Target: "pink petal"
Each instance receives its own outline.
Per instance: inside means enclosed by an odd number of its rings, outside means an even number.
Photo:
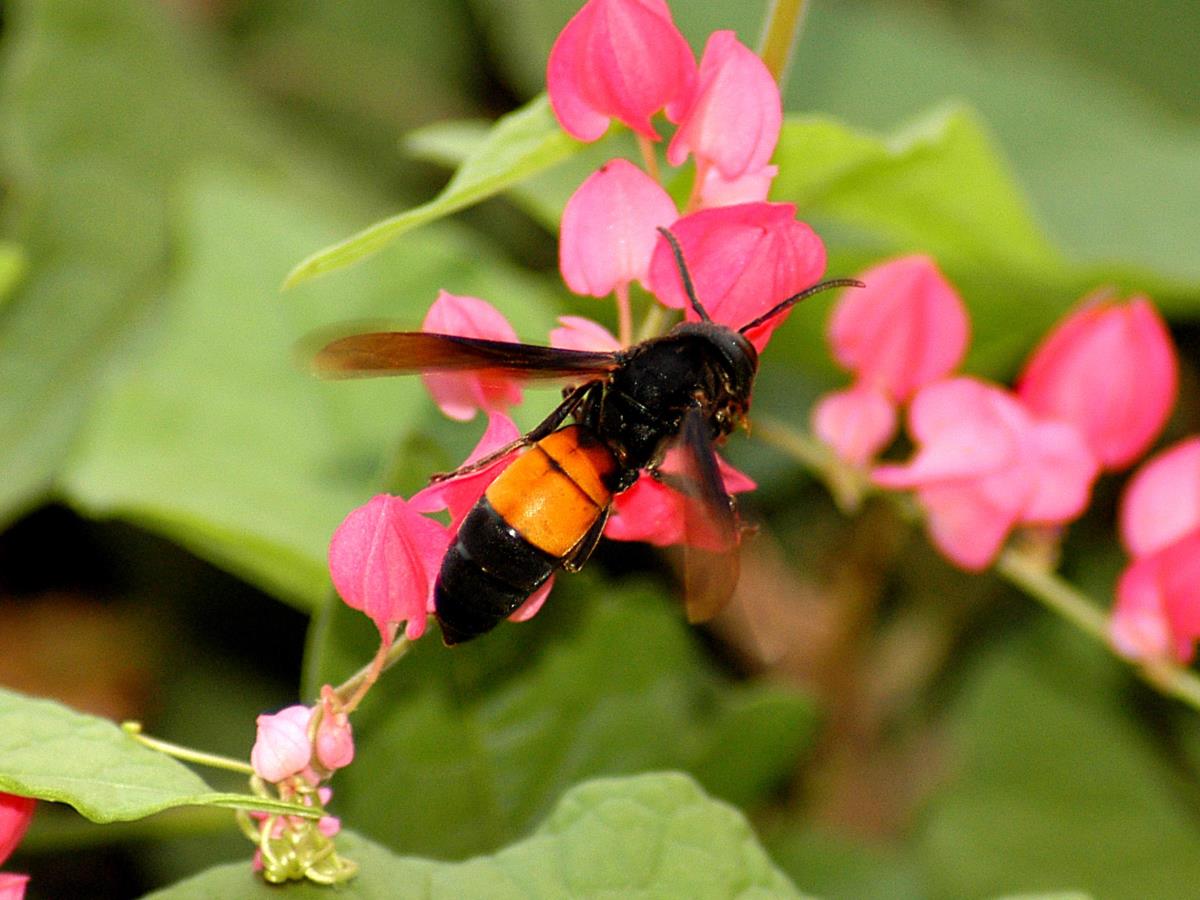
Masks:
[[[646,286],[648,268],[658,237],[657,227],[671,225],[677,217],[674,201],[657,182],[627,160],[618,158],[610,161],[586,179],[568,201],[563,213],[559,248],[560,266],[565,283],[574,293],[602,297],[635,280]]]
[[[564,28],[551,49],[547,70],[547,86],[552,108],[564,130],[580,141],[594,141],[607,130],[609,118],[615,118],[644,136],[657,141],[658,137],[650,121],[651,116],[668,105],[676,106],[690,99],[697,71],[691,49],[672,21],[664,0],[589,0]]]
[[[615,498],[613,512],[605,528],[605,537],[616,540],[643,541],[660,547],[685,543],[685,498],[681,494],[643,471],[633,486]],[[733,494],[746,492],[757,488],[754,481],[718,456],[718,467],[727,491]],[[678,450],[671,449],[664,458],[659,470],[666,475],[680,474]]]
[[[1158,555],[1160,560],[1159,577],[1167,618],[1176,643],[1176,658],[1182,662],[1189,662],[1194,654],[1195,643],[1200,637],[1200,528],[1160,551]],[[1185,648],[1185,655],[1179,651],[1181,647]]]
[[[749,203],[701,210],[680,219],[670,228],[679,242],[698,297],[714,321],[738,329],[786,299],[815,283],[825,270],[825,247],[809,226],[795,220],[795,208],[792,204]],[[687,320],[699,319],[689,305],[671,249],[664,238],[659,240],[650,265],[650,287],[660,301],[671,308],[684,308]],[[786,313],[771,320],[747,335],[758,350],[764,349],[772,331],[786,319]]]
[[[1034,424],[1027,433],[1028,477],[1035,485],[1029,501],[1022,514],[1022,521],[1027,523],[1060,524],[1073,520],[1083,513],[1090,500],[1092,485],[1099,473],[1099,464],[1075,427],[1067,423],[1043,422]]]
[[[277,783],[300,772],[308,766],[312,756],[312,745],[307,732],[312,713],[311,709],[302,705],[293,705],[273,714],[263,714],[256,718],[257,732],[256,740],[251,752],[251,764],[256,774],[266,782]]]
[[[23,900],[27,884],[31,876],[14,873],[0,873],[0,900]]]
[[[512,622],[524,622],[530,620],[540,611],[553,587],[554,579],[553,575],[507,618]]]
[[[1147,298],[1136,298],[1124,304],[1102,299],[1093,299],[1068,316],[1047,337],[1031,357],[1019,381],[1018,393],[1030,409],[1044,418],[1064,419],[1078,426],[1105,469],[1122,469],[1144,452],[1160,432],[1174,404],[1177,390],[1177,366],[1174,348],[1165,325]]]
[[[1123,541],[1131,554],[1136,557],[1155,552],[1200,526],[1200,437],[1192,437],[1176,444],[1157,455],[1141,467],[1129,482],[1122,499],[1120,513],[1120,528]]]
[[[329,552],[330,573],[334,586],[347,605],[363,612],[374,621],[384,641],[391,641],[392,624],[406,621],[406,634],[411,640],[419,637],[425,630],[427,602],[449,540],[449,532],[441,524],[422,516],[399,496],[380,495],[351,512],[332,536]]]
[[[906,256],[877,266],[859,275],[866,287],[844,292],[836,304],[829,325],[829,339],[835,358],[842,366],[899,401],[905,401],[920,388],[949,374],[963,360],[969,336],[969,322],[962,301],[931,259],[925,256]]]
[[[468,372],[456,373],[421,374],[422,380],[444,414],[453,419],[467,421],[474,417],[478,409],[501,410],[521,402],[522,396],[519,382],[514,379]],[[427,332],[512,342],[518,342],[517,335],[503,315],[490,304],[478,298],[454,295],[441,291],[426,316],[421,330]]]
[[[587,318],[576,316],[562,316],[557,319],[561,326],[550,331],[550,343],[554,348],[592,351],[614,351],[622,349],[618,339],[603,326]]]
[[[918,499],[927,516],[927,524],[932,542],[950,561],[967,570],[976,571],[984,569],[994,561],[1016,519],[1010,510],[996,504],[995,499],[980,489],[977,483],[968,482],[930,486],[919,490]]]
[[[702,177],[698,198],[700,208],[707,208],[766,201],[773,181],[778,173],[778,166],[766,165],[759,169],[749,171],[742,175],[731,178],[725,178],[717,167],[709,167]]]
[[[869,387],[857,385],[852,388],[827,394],[819,400],[812,412],[812,426],[816,435],[835,450],[839,457],[856,466],[863,466],[877,455],[894,437],[897,429],[896,409],[886,395]]]
[[[1174,656],[1175,643],[1165,611],[1158,579],[1158,561],[1156,557],[1147,557],[1135,561],[1122,575],[1117,584],[1117,598],[1110,624],[1110,638],[1116,651],[1129,659],[1143,661],[1166,658]]]
[[[36,804],[35,799],[27,797],[0,792],[0,865],[9,857],[20,843],[32,819]]]
[[[456,532],[458,526],[485,491],[490,484],[520,450],[515,450],[510,454],[502,457],[486,468],[474,473],[431,484],[414,495],[409,504],[416,511],[426,513],[448,510],[451,518],[450,532]],[[521,432],[506,414],[489,413],[488,426],[480,440],[463,465],[469,465],[498,449],[513,442],[521,436]]]
[[[699,172],[715,167],[725,179],[735,179],[749,172],[761,171],[771,158],[779,137],[782,120],[782,107],[778,86],[763,62],[754,52],[740,43],[733,31],[717,31],[710,36],[702,56],[697,84],[692,100],[668,148],[667,159],[673,165],[681,165],[690,153],[696,155]]]

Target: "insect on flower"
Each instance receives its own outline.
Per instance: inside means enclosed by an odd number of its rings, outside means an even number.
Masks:
[[[511,614],[557,570],[579,571],[597,546],[616,495],[631,487],[642,469],[678,489],[684,498],[685,600],[690,621],[708,620],[730,599],[738,578],[737,553],[741,532],[734,505],[722,479],[713,447],[746,418],[759,357],[747,334],[820,290],[862,284],[846,278],[826,281],[794,294],[736,330],[713,321],[696,294],[679,243],[668,229],[659,229],[672,251],[689,303],[699,321],[679,323],[669,333],[623,349],[605,352],[562,349],[425,332],[379,332],[350,335],[330,342],[316,354],[315,369],[329,378],[465,371],[492,377],[567,380],[563,401],[533,431],[475,462],[433,477],[436,482],[476,473],[521,448],[525,450],[503,469],[464,519],[441,564],[434,591],[435,612],[448,646],[486,633]],[[681,464],[669,475],[657,469],[667,450],[675,448]]]

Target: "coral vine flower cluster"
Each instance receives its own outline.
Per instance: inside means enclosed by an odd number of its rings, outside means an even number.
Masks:
[[[34,799],[0,792],[0,866],[4,863],[20,843],[32,819],[36,803]],[[24,874],[0,872],[0,900],[22,900],[30,877]]]
[[[636,282],[665,307],[695,320],[672,250],[658,229],[671,228],[689,265],[694,287],[715,322],[737,328],[820,280],[825,268],[825,247],[811,228],[797,220],[794,205],[765,202],[776,169],[768,163],[781,133],[782,108],[778,87],[763,62],[730,31],[713,33],[698,64],[662,0],[590,0],[563,29],[550,55],[547,74],[550,103],[564,130],[581,141],[598,140],[616,119],[637,134],[646,168],[624,158],[613,158],[585,180],[567,202],[562,216],[559,261],[564,284],[577,295],[616,299],[619,335],[582,316],[565,316],[549,336],[552,347],[609,352],[633,343],[630,287]],[[461,521],[508,460],[507,456],[486,469],[433,485],[406,499],[382,494],[349,515],[332,537],[329,557],[332,581],[346,603],[372,617],[385,643],[395,638],[401,622],[410,640],[423,634],[440,562]],[[520,436],[506,411],[522,399],[518,382],[481,373],[439,374],[424,378],[435,403],[449,417],[466,421],[482,409],[488,416],[487,430],[467,462],[475,462]],[[684,542],[683,498],[661,481],[644,476],[616,498],[604,533],[611,539],[643,541],[662,546]],[[482,299],[441,292],[424,320],[425,331],[512,342],[517,336],[501,313]],[[681,210],[658,178],[659,113],[677,126],[664,154],[668,164],[678,167],[692,161],[692,192]],[[753,481],[720,461],[725,489],[734,493],[752,490]],[[760,352],[786,316],[781,314],[746,335]],[[518,622],[536,614],[550,588],[549,582],[510,617]],[[429,515],[449,514],[448,527]],[[668,475],[673,463],[668,456],[661,468]]]

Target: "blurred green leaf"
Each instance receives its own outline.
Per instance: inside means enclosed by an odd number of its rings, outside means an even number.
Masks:
[[[1079,638],[1057,625],[990,651],[967,678],[962,697],[953,712],[957,747],[956,779],[927,805],[919,834],[922,863],[938,895],[950,897],[1018,891],[1080,889],[1102,898],[1172,898],[1187,894],[1200,877],[1200,833],[1190,792],[1183,792],[1174,772],[1133,719],[1113,685],[1121,685],[1119,665],[1097,651],[1080,660]]]
[[[339,811],[355,827],[392,846],[416,852],[458,856],[498,847],[531,827],[562,791],[583,778],[671,767],[686,769],[703,778],[706,788],[738,802],[755,803],[785,782],[813,731],[811,706],[801,695],[779,688],[729,688],[703,661],[679,610],[643,589],[606,585],[584,575],[560,579],[550,602],[534,621],[520,625],[503,624],[484,639],[447,650],[432,636],[422,640],[370,696],[355,725],[358,751],[355,764],[339,774]],[[318,630],[306,693],[324,681],[339,682],[369,656],[367,622],[339,604],[332,620]],[[762,723],[769,714],[772,726],[756,730],[737,726]]]
[[[740,898],[799,897],[798,892],[767,858],[744,819],[736,811],[705,796],[694,782],[681,774],[663,773],[632,778],[599,780],[580,785],[562,797],[554,811],[530,837],[495,854],[458,863],[444,863],[398,856],[353,834],[339,835],[339,853],[359,863],[359,876],[336,890],[340,898],[513,898],[517,900],[609,896],[636,897]],[[187,898],[276,896],[280,889],[265,884],[251,872],[248,861],[216,868],[150,896],[159,900],[183,900]],[[288,896],[328,897],[329,888],[306,884],[289,886]]]
[[[523,277],[457,232],[440,229],[420,233],[372,265],[319,288],[278,295],[279,276],[302,249],[336,233],[341,220],[306,198],[279,191],[249,173],[198,172],[181,191],[178,221],[179,272],[161,321],[146,330],[138,350],[98,403],[62,480],[69,499],[91,516],[120,516],[160,532],[242,577],[307,607],[316,604],[329,588],[325,560],[329,535],[344,516],[384,486],[384,458],[399,439],[421,428],[430,405],[417,378],[323,383],[306,372],[304,336],[332,322],[402,314],[414,326],[440,285],[464,293],[482,293],[512,312],[515,328],[545,332],[552,300],[536,278]]]
[[[91,821],[103,823],[138,819],[175,806],[199,805],[308,814],[301,807],[246,795],[212,792],[202,779],[178,761],[141,745],[108,720],[74,711],[52,701],[36,699],[0,688],[0,790],[68,804]]]
[[[6,241],[0,241],[0,308],[6,302],[25,276],[28,268],[28,261],[25,251],[20,245]]]
[[[8,223],[29,256],[28,278],[0,316],[0,483],[0,520],[8,520],[46,494],[110,358],[122,349],[130,328],[155,303],[167,262],[166,225],[171,187],[181,169],[196,157],[252,160],[271,173],[283,167],[273,148],[271,122],[250,115],[235,86],[220,77],[207,54],[167,18],[162,4],[124,0],[24,0],[5,5],[5,56],[0,81],[0,166],[5,176]]]
[[[787,822],[783,826],[764,832],[763,842],[771,856],[796,884],[826,900],[924,900],[929,896],[915,861],[897,852],[857,842],[827,830]]]
[[[377,252],[401,234],[455,212],[496,194],[527,177],[555,165],[578,151],[582,146],[563,132],[552,115],[547,97],[540,96],[523,107],[499,119],[436,198],[422,205],[378,222],[344,240],[313,253],[294,267],[285,280],[284,287],[293,287],[308,279],[351,264]]]

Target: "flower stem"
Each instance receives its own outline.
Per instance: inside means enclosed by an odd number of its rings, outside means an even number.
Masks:
[[[760,56],[782,90],[786,78],[791,56],[797,40],[806,9],[806,0],[773,0],[767,16],[760,45]]]
[[[1003,551],[992,568],[998,575],[1104,646],[1122,661],[1130,662],[1115,652],[1110,640],[1110,616],[1084,594],[1056,573],[1047,569],[1033,555],[1009,548]],[[847,484],[846,466],[827,448],[813,437],[774,420],[756,422],[755,431],[769,443],[790,456],[822,480],[837,499]],[[1155,689],[1200,711],[1200,675],[1167,659],[1158,659],[1135,664],[1140,675]],[[875,491],[861,471],[852,486],[863,493],[875,492],[894,503],[907,519],[915,521],[920,517],[906,497],[890,492]]]
[[[236,772],[253,776],[254,770],[248,763],[227,757],[200,751],[143,734],[141,723],[136,721],[126,721],[121,723],[121,729],[136,741],[151,749],[161,752],[183,761]]]
[[[335,689],[334,693],[343,704],[343,712],[350,713],[355,709],[370,688],[382,673],[407,653],[410,645],[406,637],[400,636],[390,644],[382,643],[379,650],[371,661],[341,685]]]
[[[615,291],[618,313],[618,339],[622,347],[631,346],[633,326],[628,283],[622,282],[617,285]]]
[[[647,173],[656,181],[660,181],[660,175],[657,156],[654,144],[652,140],[641,134],[637,134],[636,139],[639,150],[642,156]]]

